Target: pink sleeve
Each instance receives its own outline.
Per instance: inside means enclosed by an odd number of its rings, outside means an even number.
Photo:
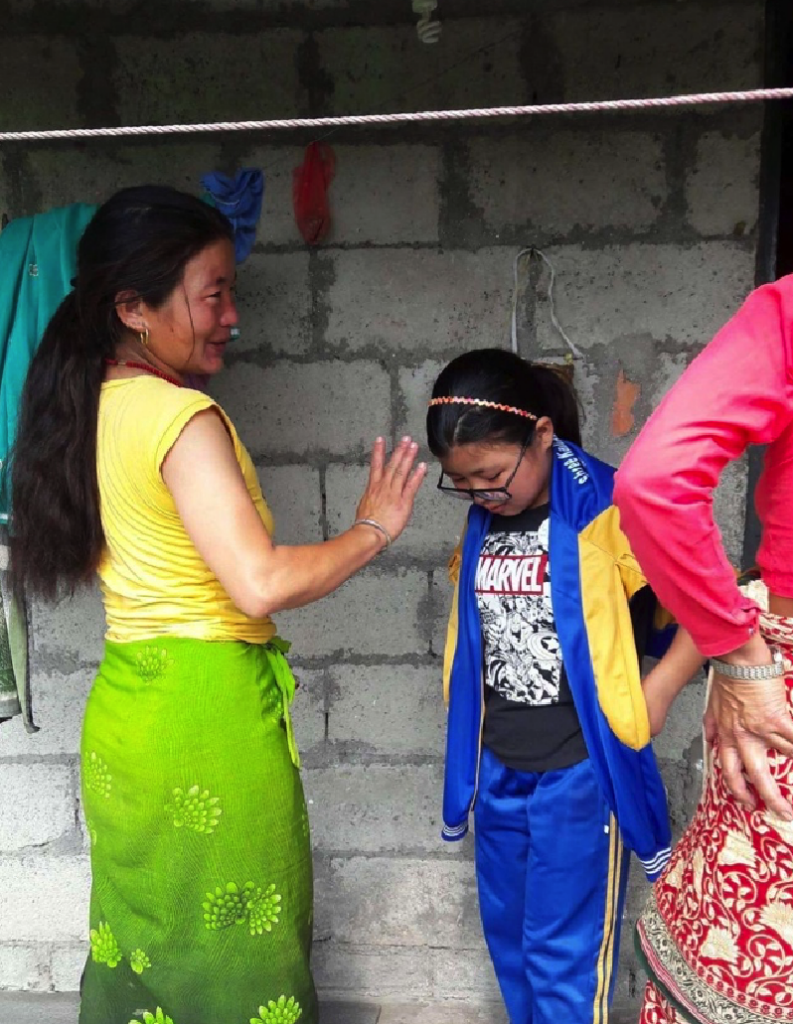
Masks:
[[[762,540],[756,559],[764,581],[773,594],[793,599],[793,510],[793,421],[777,439],[767,448],[764,463],[764,470],[755,492],[755,502],[762,525]]]
[[[740,456],[750,444],[768,444],[780,435],[791,418],[791,397],[788,382],[793,315],[793,276],[755,291],[740,310],[687,369],[646,424],[617,474],[614,500],[620,511],[622,526],[649,582],[663,604],[689,632],[704,656],[722,655],[744,644],[757,627],[758,608],[740,593],[713,517],[713,493],[725,465]]]

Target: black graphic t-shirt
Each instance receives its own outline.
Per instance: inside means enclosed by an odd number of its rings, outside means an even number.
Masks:
[[[483,639],[485,691],[485,717],[483,742],[504,763],[517,770],[535,772],[563,768],[584,760],[588,755],[563,663],[551,598],[551,567],[548,560],[549,508],[547,504],[512,517],[494,516],[480,555],[476,579],[476,589]]]

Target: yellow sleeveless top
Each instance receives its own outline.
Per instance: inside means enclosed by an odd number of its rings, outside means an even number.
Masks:
[[[97,462],[101,515],[106,545],[98,570],[105,606],[108,641],[127,642],[167,635],[218,641],[231,639],[264,644],[276,634],[271,619],[253,619],[238,610],[192,544],[161,475],[162,462],[186,425],[199,412],[215,407],[227,425],[248,490],[269,534],[273,533],[273,519],[261,493],[253,463],[229,419],[212,399],[198,391],[177,387],[150,375],[105,382],[102,386],[98,415]],[[221,532],[226,526],[221,520],[215,527]]]

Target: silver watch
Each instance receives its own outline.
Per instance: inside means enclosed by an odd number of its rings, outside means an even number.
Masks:
[[[764,681],[782,677],[788,669],[788,664],[779,650],[772,650],[772,663],[763,665],[735,665],[713,658],[709,659],[714,671],[728,678],[744,681]]]

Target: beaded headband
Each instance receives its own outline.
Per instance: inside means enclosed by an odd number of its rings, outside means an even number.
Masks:
[[[519,408],[490,401],[473,398],[454,396],[445,396],[431,399],[428,406],[435,406],[451,404],[455,404],[472,405],[482,407],[492,408],[499,411],[511,413],[534,421],[539,420],[535,414]]]

